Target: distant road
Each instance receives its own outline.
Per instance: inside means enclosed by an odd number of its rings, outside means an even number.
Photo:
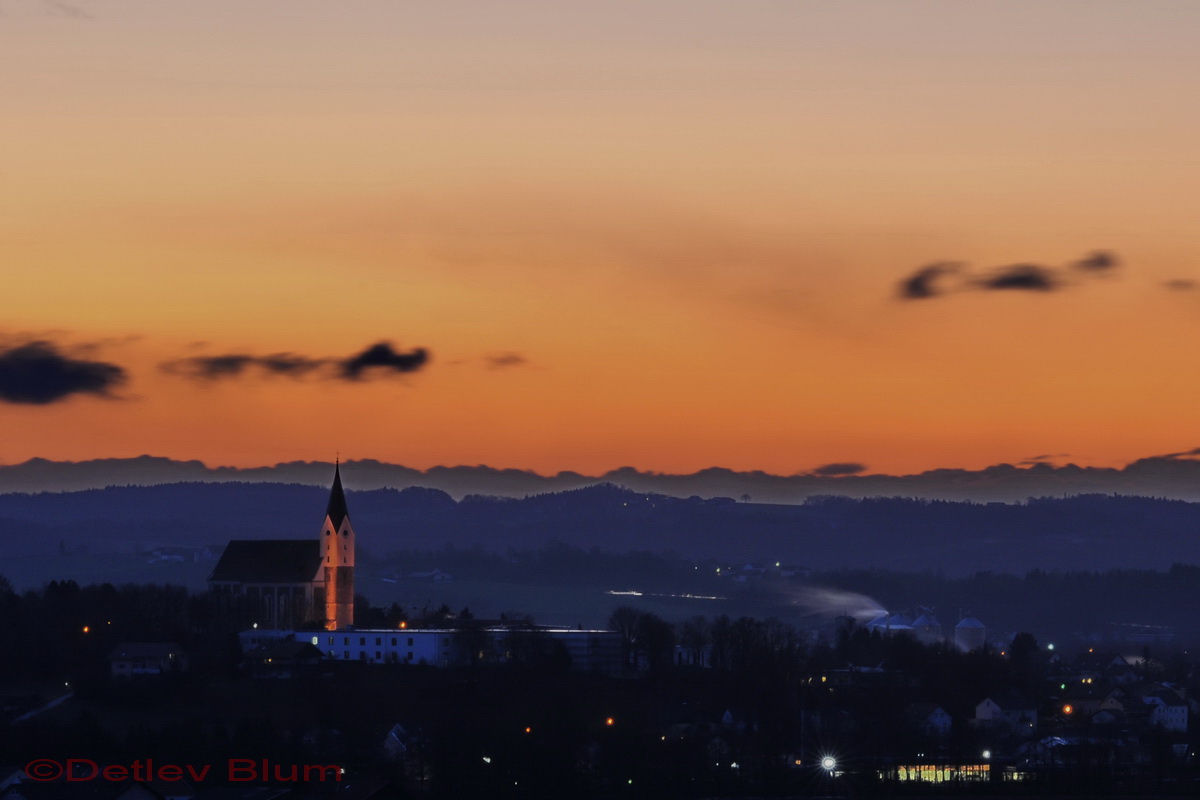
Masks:
[[[10,723],[10,725],[16,724],[55,707],[72,698],[75,694],[72,690],[63,695],[47,703],[42,706],[13,719]]]

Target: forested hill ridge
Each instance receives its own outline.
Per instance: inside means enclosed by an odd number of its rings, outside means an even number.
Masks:
[[[365,554],[381,558],[395,551],[477,546],[496,552],[540,547],[551,541],[590,550],[670,552],[697,561],[712,559],[731,564],[779,562],[811,569],[869,568],[966,574],[982,570],[1023,574],[1029,570],[1167,569],[1174,563],[1200,563],[1200,504],[1156,498],[1102,495],[1031,499],[1019,504],[951,502],[903,498],[814,497],[798,505],[776,505],[722,498],[680,498],[637,492],[611,484],[516,499],[470,495],[458,501],[439,489],[418,488],[348,491],[349,509]],[[62,493],[0,494],[0,539],[11,555],[48,555],[61,552],[145,552],[162,545],[207,546],[218,553],[229,539],[315,537],[328,494],[327,487],[265,483],[180,483],[154,486],[131,486]]]
[[[1200,501],[1200,449],[1140,458],[1120,468],[1094,467],[1048,463],[1045,456],[1014,464],[999,464],[980,469],[935,469],[911,475],[873,474],[867,465],[852,462],[827,464],[789,475],[714,467],[687,474],[660,473],[625,467],[594,476],[568,471],[546,476],[529,470],[483,466],[438,466],[423,470],[369,459],[342,461],[347,488],[359,490],[419,486],[441,489],[457,499],[473,494],[519,497],[579,488],[607,481],[639,491],[680,497],[749,496],[756,502],[801,503],[811,496],[885,497],[896,496],[954,500],[1018,502],[1030,497],[1090,494],[1120,494]],[[332,462],[297,461],[252,468],[211,467],[199,461],[182,461],[146,455],[134,458],[115,458],[70,462],[34,458],[19,464],[0,465],[0,492],[75,491],[117,485],[150,485],[186,482],[267,482],[327,486],[333,471]]]

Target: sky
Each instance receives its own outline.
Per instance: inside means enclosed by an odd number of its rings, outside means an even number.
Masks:
[[[682,473],[712,466],[793,474],[828,468],[894,473],[1040,461],[1106,466],[1200,446],[1200,231],[1194,222],[1200,174],[1200,4],[1186,0],[1025,2],[623,1],[204,0],[0,0],[0,275],[0,463],[152,455],[245,467],[286,461],[372,458],[420,468],[460,464],[595,473],[619,467]]]

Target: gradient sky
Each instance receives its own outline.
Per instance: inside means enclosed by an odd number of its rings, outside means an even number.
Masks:
[[[978,466],[1036,458],[1105,466],[1200,445],[1200,226],[1200,4],[1191,1],[649,2],[317,0],[0,0],[0,263],[4,278],[0,365],[33,342],[62,363],[119,366],[126,380],[78,387],[46,402],[0,401],[0,463],[153,454],[243,467],[296,459],[375,458],[419,467],[460,464],[592,472],[623,466],[683,472],[715,465],[795,474],[832,462],[859,462],[875,473]],[[347,360],[384,340],[402,357],[426,349],[424,365],[345,372]],[[930,297],[903,296],[900,283],[928,264],[960,263],[925,284]],[[233,374],[207,378],[196,358],[249,356]],[[310,368],[276,375],[252,359],[285,352]],[[1086,267],[1075,263],[1100,251],[1115,260]]]

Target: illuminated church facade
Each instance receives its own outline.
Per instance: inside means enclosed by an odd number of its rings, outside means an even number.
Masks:
[[[289,629],[323,627],[329,631],[352,627],[354,622],[355,535],[348,512],[338,464],[335,472],[324,519],[318,538],[297,540],[231,540],[208,579],[210,589],[223,609],[266,628]]]

